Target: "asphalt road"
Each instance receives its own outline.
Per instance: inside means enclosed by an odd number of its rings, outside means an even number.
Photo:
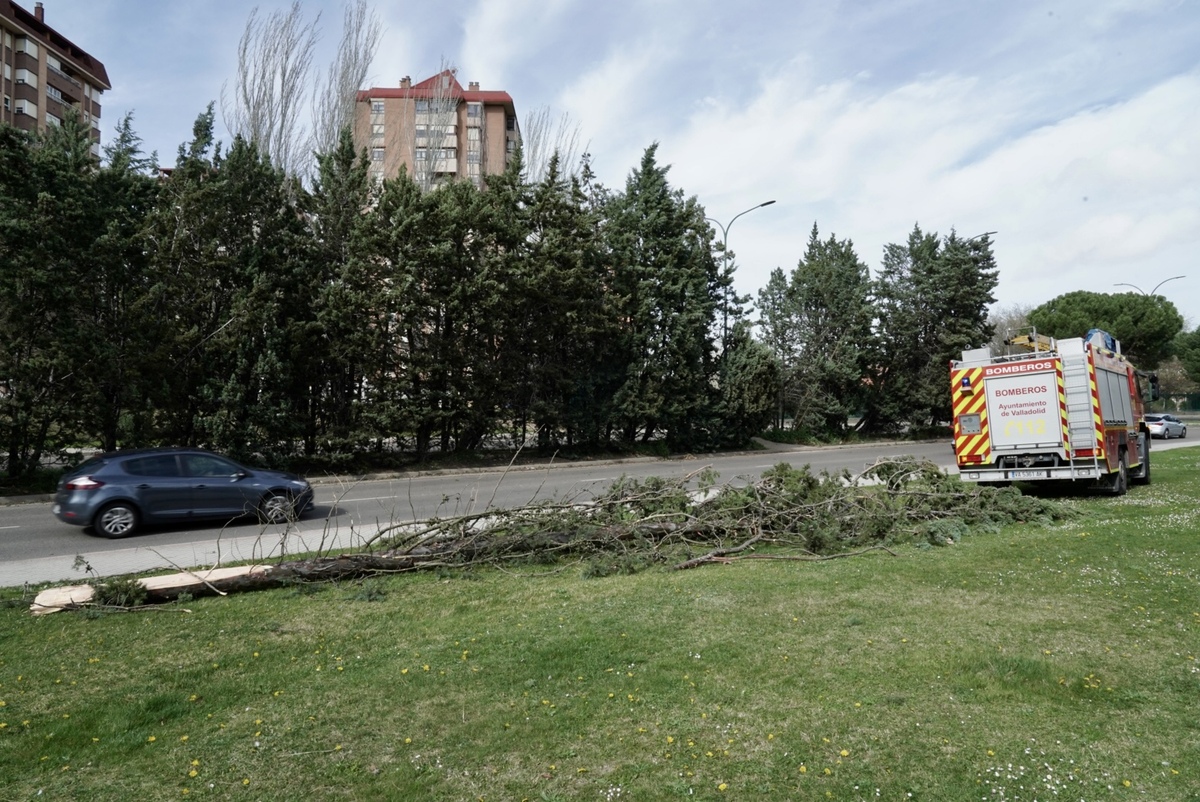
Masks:
[[[58,522],[45,502],[0,507],[0,587],[84,577],[73,565],[79,555],[101,575],[138,571],[161,567],[192,567],[233,560],[273,557],[289,553],[361,544],[382,526],[518,506],[545,499],[586,499],[623,475],[636,478],[683,476],[711,465],[724,482],[752,478],[780,462],[811,466],[815,470],[860,470],[880,457],[909,453],[953,469],[953,456],[949,442],[935,442],[750,452],[666,460],[647,459],[588,463],[564,463],[544,468],[427,475],[356,482],[316,481],[316,503],[295,527],[266,527],[247,521],[149,529],[124,540],[107,540],[90,535],[91,531]],[[1188,445],[1187,441],[1155,442],[1155,450]]]

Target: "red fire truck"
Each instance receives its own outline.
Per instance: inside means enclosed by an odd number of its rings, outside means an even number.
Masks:
[[[1137,371],[1120,352],[1120,344],[1108,333],[1093,329],[1086,337],[1056,340],[1033,333],[1008,339],[1009,353],[995,356],[989,348],[964,351],[962,360],[950,362],[954,445],[960,477],[965,481],[998,484],[1060,480],[1096,484],[1113,495],[1124,495],[1130,483],[1150,482],[1150,437],[1145,424],[1142,382],[1147,379],[1150,401],[1157,397],[1157,378]]]

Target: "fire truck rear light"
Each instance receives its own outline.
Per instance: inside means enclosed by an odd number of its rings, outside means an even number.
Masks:
[[[103,486],[104,482],[96,480],[89,476],[81,476],[66,483],[65,489],[70,490],[94,490]]]
[[[1091,458],[1095,456],[1095,453],[1094,449],[1079,449],[1074,452],[1074,456],[1078,458]]]

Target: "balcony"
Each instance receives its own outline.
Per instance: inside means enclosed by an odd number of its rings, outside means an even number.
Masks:
[[[52,87],[61,93],[65,102],[75,105],[83,99],[82,87],[80,83],[64,73],[47,65],[46,81],[48,87]]]
[[[61,77],[82,91],[82,84],[77,80],[66,73],[50,64],[47,64],[47,71]]]

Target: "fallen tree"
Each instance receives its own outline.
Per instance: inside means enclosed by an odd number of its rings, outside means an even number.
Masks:
[[[825,560],[878,552],[896,554],[889,546],[900,543],[952,544],[968,533],[1022,521],[1051,521],[1071,515],[1068,508],[1055,502],[1021,494],[1017,489],[967,485],[928,462],[905,457],[880,460],[861,473],[816,473],[782,463],[753,481],[717,485],[717,475],[707,467],[679,479],[617,480],[604,495],[588,500],[576,499],[420,522],[397,523],[382,527],[356,553],[324,554],[271,564],[179,572],[165,577],[93,583],[93,594],[56,587],[34,602],[35,613],[95,605],[127,608],[196,596],[248,591],[302,583],[339,581],[380,574],[451,568],[464,570],[479,566],[547,566],[582,565],[584,576],[630,573],[653,566],[682,570],[745,559]]]

